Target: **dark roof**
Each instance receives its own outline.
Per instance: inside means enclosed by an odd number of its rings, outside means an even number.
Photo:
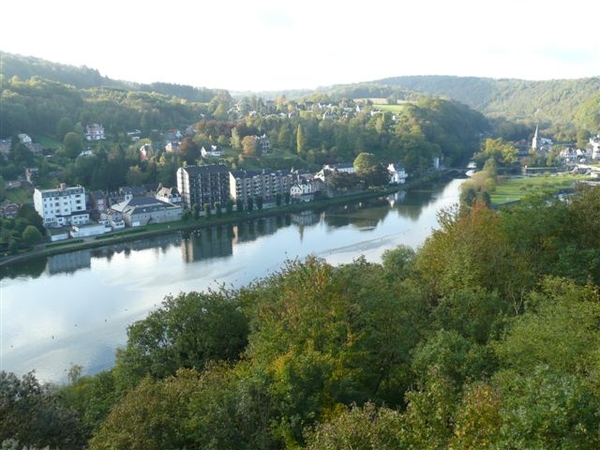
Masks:
[[[172,205],[168,203],[164,202],[153,197],[134,197],[126,204],[131,207],[150,206],[162,206],[171,207]]]
[[[220,163],[218,164],[212,164],[197,166],[187,166],[182,168],[191,175],[199,174],[204,173],[212,173],[229,172],[229,167],[225,164]]]

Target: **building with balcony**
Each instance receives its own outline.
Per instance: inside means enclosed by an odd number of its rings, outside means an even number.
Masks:
[[[177,188],[181,197],[183,206],[189,210],[195,204],[201,210],[205,204],[209,204],[212,210],[216,203],[220,203],[221,207],[225,207],[226,203],[230,197],[230,183],[229,168],[224,164],[210,164],[199,166],[188,166],[179,168],[177,172]]]
[[[231,171],[229,176],[230,196],[233,200],[246,202],[250,198],[262,197],[263,201],[267,203],[274,202],[277,194],[283,195],[290,192],[291,187],[295,181],[295,177],[293,173],[279,170],[277,171],[271,171],[267,169],[259,170],[242,170]]]

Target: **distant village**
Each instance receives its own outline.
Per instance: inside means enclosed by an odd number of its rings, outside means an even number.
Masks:
[[[269,208],[285,202],[308,202],[320,195],[328,195],[328,178],[339,173],[354,173],[353,163],[325,165],[316,173],[308,173],[298,170],[232,170],[224,163],[180,167],[176,173],[177,186],[125,186],[113,192],[103,191],[87,191],[84,186],[67,186],[63,184],[53,189],[35,189],[33,196],[34,207],[41,217],[50,239],[54,241],[95,236],[127,228],[182,220],[186,212],[194,211],[198,215],[206,215],[231,210],[251,210],[255,203],[257,208]],[[600,134],[590,139],[588,149],[563,148],[559,154],[563,165],[579,173],[591,173],[590,163],[600,161]],[[402,185],[409,176],[400,164],[390,162],[387,166],[390,184]],[[540,136],[537,128],[529,149],[543,155],[552,151],[553,142]],[[86,126],[86,140],[93,141],[105,139],[103,127],[97,123]],[[175,151],[183,134],[176,131],[171,133],[165,147],[165,151]],[[18,139],[36,154],[42,154],[41,146],[32,142],[29,136],[20,133]],[[258,148],[264,153],[269,152],[270,144],[267,136],[255,136]],[[1,212],[4,217],[13,217],[20,206],[12,204],[3,204]],[[203,158],[221,156],[219,146],[201,149]],[[36,168],[28,168],[25,174],[25,181],[35,186]],[[144,160],[150,156],[151,147],[144,143],[139,149],[140,159]],[[10,143],[3,139],[0,143],[0,159],[10,151]],[[130,133],[130,137],[135,143],[139,138],[139,131],[135,130]],[[431,163],[435,169],[440,169],[441,161],[437,159]],[[11,183],[20,184],[20,180],[6,182],[6,188],[11,189]]]

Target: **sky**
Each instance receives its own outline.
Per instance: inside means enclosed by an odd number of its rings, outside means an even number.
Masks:
[[[600,76],[600,37],[598,30],[600,3],[587,0],[560,2],[540,0],[380,0],[371,2],[335,0],[254,0],[204,1],[184,0],[157,1],[20,0],[3,2],[1,9],[0,51],[36,57],[59,63],[92,68],[109,78],[144,83],[163,82],[236,91],[268,91],[292,89],[306,89],[407,75],[446,75],[535,80],[570,79]]]

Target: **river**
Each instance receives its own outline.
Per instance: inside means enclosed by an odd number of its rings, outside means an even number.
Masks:
[[[69,369],[73,364],[82,365],[84,374],[94,374],[113,367],[116,348],[125,345],[127,327],[161,305],[165,296],[191,291],[201,291],[222,285],[236,288],[280,270],[286,261],[313,255],[320,257],[335,265],[347,263],[362,255],[370,262],[380,262],[384,251],[402,244],[418,249],[437,225],[437,211],[458,202],[460,179],[418,191],[402,192],[386,198],[330,208],[324,211],[260,219],[235,226],[220,226],[191,232],[175,232],[164,236],[136,241],[100,249],[78,251],[13,265],[4,272],[0,284],[0,369],[21,375],[34,369],[39,380],[64,383]]]

